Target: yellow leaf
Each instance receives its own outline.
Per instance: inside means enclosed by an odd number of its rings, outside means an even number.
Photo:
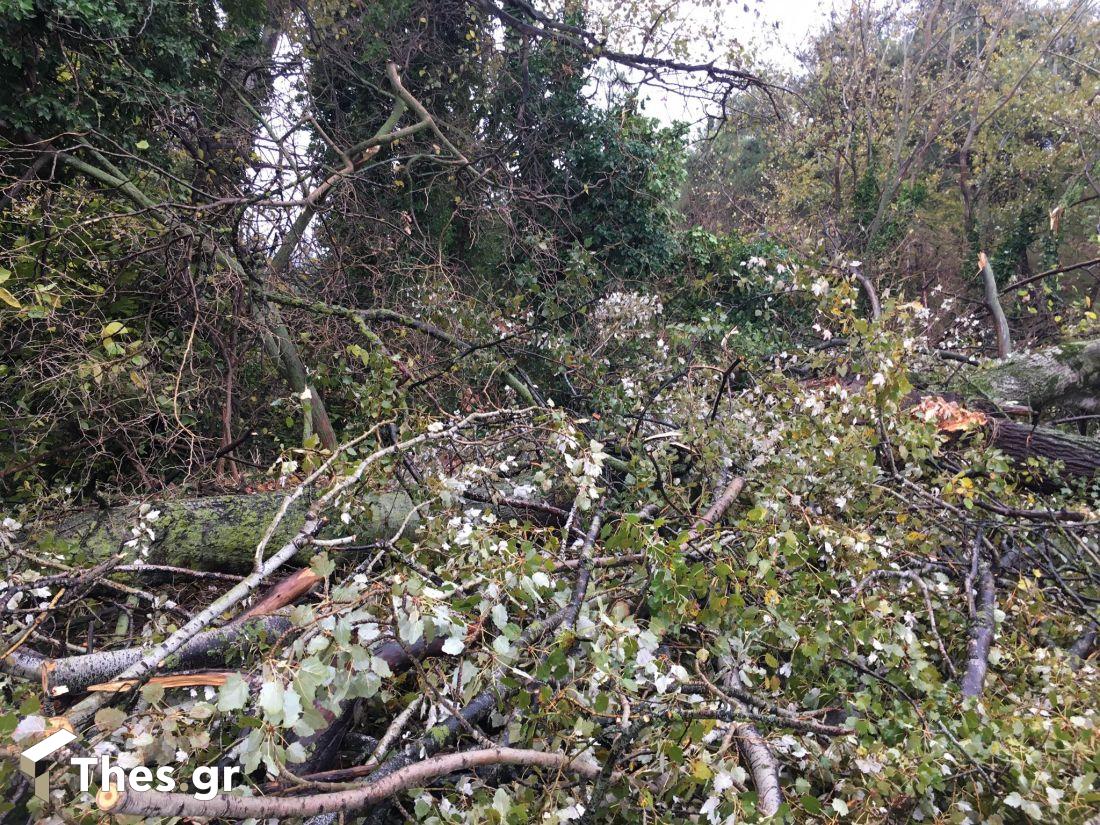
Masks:
[[[0,286],[0,300],[6,303],[10,306],[16,309],[21,309],[23,305],[6,289]]]
[[[700,760],[694,760],[692,766],[692,776],[701,781],[706,781],[710,779],[714,776],[713,770],[705,763]]]
[[[770,606],[778,605],[781,600],[778,592],[774,589],[769,589],[765,595],[765,603]]]

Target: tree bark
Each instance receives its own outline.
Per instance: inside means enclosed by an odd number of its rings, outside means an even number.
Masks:
[[[138,662],[146,651],[141,646],[48,660],[26,652],[17,661],[21,675],[27,678],[41,678],[43,689],[47,696],[54,697],[83,692],[91,685],[111,680]],[[291,628],[290,621],[284,616],[272,615],[198,634],[174,654],[179,668],[192,668],[224,663],[228,651],[242,648],[242,637],[250,635],[273,640]]]
[[[1088,412],[1100,412],[1100,338],[1063,343],[1029,353],[1018,353],[964,374],[964,381],[994,402],[1004,405],[1024,404],[1038,410],[1056,405]]]
[[[766,741],[751,723],[741,723],[737,725],[736,739],[739,750],[749,767],[757,793],[757,813],[762,817],[767,818],[776,814],[783,801],[780,783],[778,763]]]
[[[1073,479],[1090,479],[1100,473],[1100,441],[1086,436],[1075,435],[1051,428],[1019,423],[1010,420],[994,418],[982,410],[971,408],[943,396],[930,394],[913,394],[909,408],[913,415],[934,425],[951,439],[965,440],[977,437],[986,439],[989,445],[1002,451],[1025,470],[1029,459],[1041,459],[1060,463],[1060,468],[1053,476],[1041,470],[1033,477],[1033,482],[1042,487],[1052,482]]]
[[[161,514],[151,525],[156,535],[146,561],[151,564],[165,564],[201,570],[250,571],[253,566],[255,548],[283,501],[284,492],[161,500],[152,504]],[[43,542],[57,538],[73,542],[97,559],[119,551],[132,536],[130,531],[140,517],[138,504],[107,510],[77,512],[40,534],[38,541]],[[405,492],[375,494],[366,498],[370,512],[346,525],[337,520],[322,532],[322,538],[355,534],[358,544],[391,538],[410,513],[413,504]],[[279,547],[297,533],[304,523],[309,502],[299,498],[293,505],[270,542]],[[313,551],[305,547],[297,558],[305,564]],[[415,513],[409,523],[410,530],[418,523]]]
[[[1012,351],[1012,344],[1010,332],[1007,320],[1000,303],[998,290],[995,277],[988,259],[983,251],[979,255],[979,263],[980,271],[983,281],[985,301],[993,319],[998,355],[1002,359],[1008,357]]]
[[[1058,477],[1091,478],[1100,474],[1100,441],[1090,437],[1075,435],[1050,428],[1038,427],[1000,419],[989,419],[988,426],[991,444],[1021,464],[1034,457],[1062,463],[1062,471]]]
[[[981,694],[988,667],[988,658],[994,635],[995,584],[992,572],[988,565],[983,563],[978,576],[975,612],[971,625],[967,651],[967,665],[962,681],[961,689],[963,697],[976,697]]]

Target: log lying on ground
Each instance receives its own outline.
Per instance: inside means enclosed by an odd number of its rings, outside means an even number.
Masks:
[[[161,500],[152,505],[161,515],[150,525],[156,534],[146,561],[152,564],[168,564],[195,569],[246,572],[252,570],[256,545],[282,504],[285,494],[278,492]],[[80,512],[55,525],[40,539],[40,543],[56,538],[74,542],[96,558],[104,558],[115,552],[133,537],[131,531],[141,517],[137,504],[105,510],[92,510]],[[321,534],[322,538],[355,534],[357,543],[364,544],[393,537],[412,509],[412,502],[404,491],[372,495],[363,499],[370,509],[346,525],[337,520]],[[303,498],[294,503],[271,541],[272,546],[281,546],[301,529],[310,503]],[[313,552],[307,547],[301,552],[301,560],[306,563]],[[413,513],[408,529],[416,528],[417,518]]]
[[[910,410],[914,415],[937,426],[939,430],[954,439],[986,438],[990,446],[999,449],[1019,464],[1024,464],[1030,459],[1041,459],[1062,463],[1062,476],[1089,479],[1100,475],[1100,440],[1072,434],[1051,428],[1035,426],[992,417],[986,413],[940,395],[923,395],[915,398]]]
[[[54,659],[39,658],[31,654],[24,654],[23,676],[41,678],[43,689],[47,696],[56,697],[85,691],[91,685],[110,681],[140,660],[146,650],[141,646]],[[271,615],[250,619],[247,623],[236,624],[197,634],[175,654],[174,663],[178,668],[194,668],[225,663],[227,654],[232,650],[246,649],[245,639],[273,640],[291,628],[289,619],[281,615]]]
[[[1031,458],[1062,462],[1064,475],[1080,478],[1090,478],[1100,475],[1100,441],[1094,438],[1075,435],[1050,428],[1038,427],[1005,420],[990,419],[988,431],[991,444],[1018,462],[1024,462]]]
[[[303,568],[271,588],[265,596],[222,628],[198,634],[176,654],[176,667],[187,668],[222,662],[229,651],[244,644],[249,635],[276,638],[291,627],[286,617],[273,615],[310,591],[322,579],[309,568]],[[142,647],[132,647],[50,660],[30,651],[16,650],[0,662],[0,669],[29,681],[41,680],[44,692],[53,697],[96,689],[100,678],[113,679],[114,675],[141,659]]]
[[[1019,352],[997,361],[960,374],[963,394],[971,395],[976,391],[998,405],[1026,405],[1034,409],[1060,406],[1088,413],[1100,412],[1100,338],[1063,343],[1031,352]]]

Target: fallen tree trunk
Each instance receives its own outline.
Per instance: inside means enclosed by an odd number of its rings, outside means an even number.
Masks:
[[[934,425],[951,439],[986,438],[989,445],[1002,451],[1020,465],[1025,465],[1031,458],[1061,463],[1060,478],[1090,479],[1100,474],[1100,440],[1072,434],[1051,428],[1030,425],[993,417],[982,411],[966,407],[957,401],[938,395],[927,394],[914,397],[910,406],[911,413]]]
[[[1032,352],[1020,352],[961,374],[963,394],[970,395],[975,391],[998,405],[1025,405],[1035,409],[1059,406],[1087,412],[1100,412],[1100,339],[1064,343]]]
[[[1100,474],[1100,441],[1094,438],[1076,435],[1049,428],[1039,427],[998,419],[989,419],[988,430],[991,444],[1021,464],[1032,457],[1062,463],[1064,475],[1082,478],[1089,478]]]
[[[156,534],[146,561],[152,564],[166,564],[195,569],[247,572],[253,568],[255,547],[283,503],[286,494],[280,492],[161,500],[153,504],[159,515],[150,525]],[[132,529],[140,520],[140,506],[135,504],[106,510],[79,512],[54,525],[39,537],[39,544],[44,545],[56,539],[74,543],[96,558],[104,558],[117,551],[133,538]],[[321,534],[322,538],[355,534],[358,543],[367,543],[392,537],[410,514],[412,502],[405,492],[374,494],[364,498],[370,510],[346,525],[337,520]],[[278,547],[291,539],[303,526],[310,503],[303,498],[294,502],[270,543]],[[299,560],[305,563],[313,553],[308,547],[302,550]],[[413,514],[408,526],[415,528],[418,518]]]

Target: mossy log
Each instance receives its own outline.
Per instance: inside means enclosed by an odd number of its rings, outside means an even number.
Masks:
[[[1055,406],[1091,413],[1100,412],[1100,339],[1064,343],[1031,352],[1021,352],[964,373],[961,393],[972,396],[974,390],[999,405],[1025,405],[1037,410]]]
[[[159,500],[151,505],[160,514],[150,525],[156,535],[145,562],[152,564],[168,564],[200,570],[242,572],[252,569],[255,548],[284,500],[282,493],[247,494]],[[81,511],[69,516],[40,534],[37,540],[42,547],[60,539],[94,559],[103,558],[117,551],[133,538],[132,530],[140,521],[140,508],[136,504],[117,508]],[[322,539],[355,535],[357,543],[364,544],[393,537],[408,516],[413,505],[405,492],[374,494],[361,500],[369,508],[346,525],[336,520],[321,532]],[[302,528],[310,502],[299,499],[291,508],[269,545],[275,548],[286,542]],[[312,554],[308,547],[303,549],[301,561],[306,563]],[[417,517],[413,513],[408,530],[416,529]]]

